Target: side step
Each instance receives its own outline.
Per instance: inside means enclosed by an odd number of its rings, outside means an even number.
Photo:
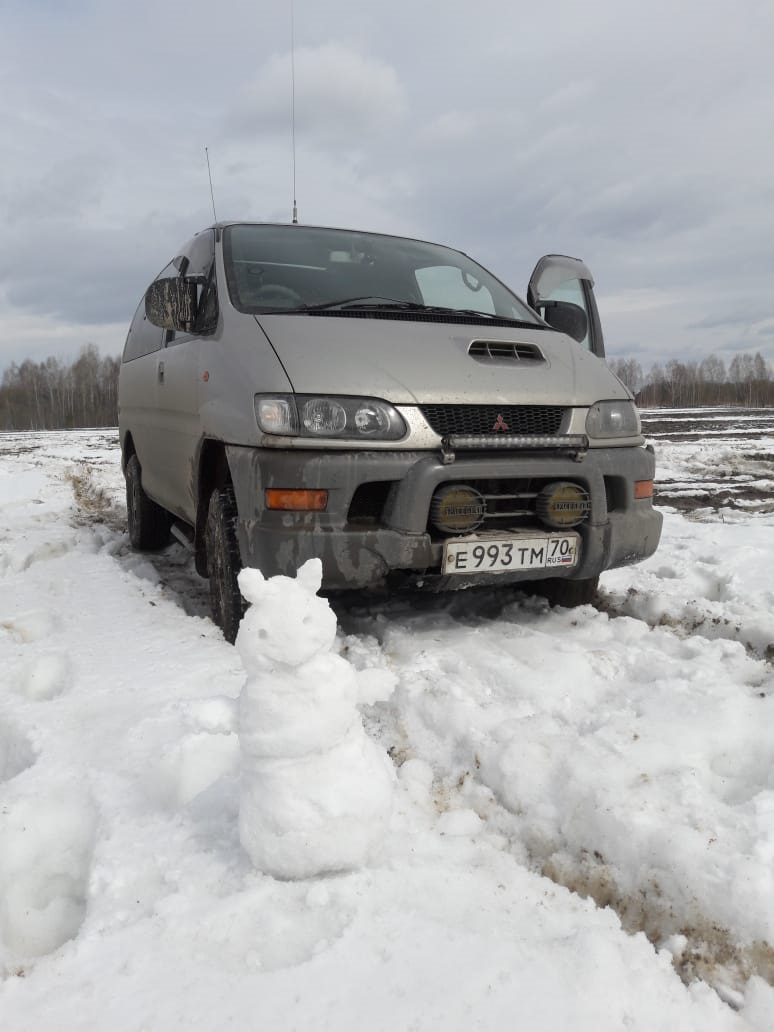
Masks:
[[[192,528],[186,524],[176,520],[172,522],[171,533],[174,538],[191,552],[194,553],[194,532]]]

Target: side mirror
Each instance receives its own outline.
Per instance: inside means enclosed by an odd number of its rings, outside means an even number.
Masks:
[[[588,330],[588,317],[582,307],[571,302],[555,300],[539,300],[536,307],[542,310],[543,318],[555,329],[569,336],[580,343],[586,338]]]
[[[145,309],[147,317],[152,324],[164,329],[185,332],[192,332],[197,312],[197,285],[194,279],[178,278],[155,280],[145,292]]]

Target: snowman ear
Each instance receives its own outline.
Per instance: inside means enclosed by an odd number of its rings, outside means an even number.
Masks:
[[[299,584],[311,594],[316,594],[320,589],[322,582],[322,564],[320,558],[313,558],[308,560],[298,569],[296,578]]]
[[[238,575],[238,582],[241,593],[245,599],[252,603],[256,603],[260,597],[262,587],[265,582],[265,579],[260,570],[253,568],[243,568]]]

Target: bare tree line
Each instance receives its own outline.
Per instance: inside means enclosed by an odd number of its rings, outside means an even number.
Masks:
[[[715,406],[774,407],[774,381],[771,368],[759,353],[752,355],[745,353],[734,357],[727,367],[722,359],[712,354],[700,362],[693,361],[685,363],[672,359],[663,366],[657,363],[652,366],[648,374],[644,374],[638,361],[631,359],[611,359],[608,363],[613,372],[630,388],[641,407],[689,408]]]
[[[0,430],[37,430],[111,426],[117,425],[117,390],[120,359],[116,357],[100,357],[95,344],[88,344],[82,348],[76,361],[68,364],[52,356],[39,364],[28,360],[5,369],[0,386]],[[759,353],[752,355],[746,353],[735,356],[727,368],[722,359],[712,355],[697,363],[671,360],[664,365],[654,364],[646,375],[639,362],[632,359],[611,359],[608,364],[614,373],[631,389],[641,406],[687,408],[709,406],[774,407],[774,379],[771,368]]]
[[[27,359],[19,365],[15,363],[5,370],[0,387],[0,430],[40,430],[111,426],[117,425],[117,390],[120,359],[116,357],[100,357],[95,344],[88,344],[82,348],[77,359],[69,365],[52,356],[39,364]]]

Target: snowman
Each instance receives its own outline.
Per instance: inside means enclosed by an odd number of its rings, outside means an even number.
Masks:
[[[394,771],[386,755],[365,733],[358,708],[358,672],[333,649],[338,626],[328,602],[317,595],[323,578],[320,559],[311,559],[300,568],[295,579],[279,575],[266,580],[255,568],[240,571],[239,588],[250,605],[241,623],[236,642],[247,676],[239,701],[239,736],[241,760],[240,841],[257,869],[281,878],[303,878],[361,867],[377,857],[385,841],[392,807]]]

